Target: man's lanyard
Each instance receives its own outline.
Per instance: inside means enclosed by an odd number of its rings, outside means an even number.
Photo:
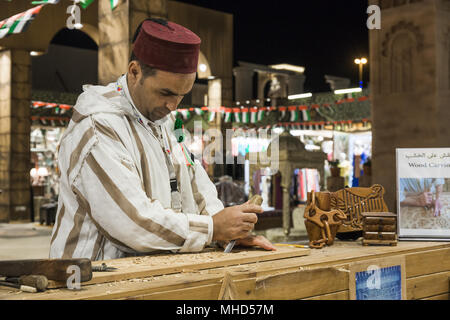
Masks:
[[[162,133],[161,126],[155,125],[151,125],[153,132],[150,132],[147,127],[142,120],[134,105],[127,96],[123,89],[123,86],[119,82],[120,78],[116,84],[116,89],[131,105],[136,118],[141,125],[156,138],[160,145],[165,156],[166,163],[169,173],[170,184],[171,192],[171,205],[172,209],[176,212],[181,212],[181,195],[178,186],[178,182],[175,170],[171,156],[171,152],[168,144]]]

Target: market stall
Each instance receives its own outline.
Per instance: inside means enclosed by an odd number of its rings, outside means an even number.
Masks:
[[[33,206],[34,210],[33,214],[32,221],[38,220],[41,224],[46,223],[48,226],[54,223],[56,211],[56,205],[59,193],[59,170],[57,160],[57,150],[59,142],[70,120],[72,106],[64,103],[48,102],[42,101],[67,101],[74,102],[74,95],[62,94],[56,97],[54,93],[42,92],[38,91],[33,93],[34,100],[31,104],[31,114],[30,147],[32,167],[30,171],[30,178],[33,195]]]

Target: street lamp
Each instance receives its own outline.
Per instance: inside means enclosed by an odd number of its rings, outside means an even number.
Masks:
[[[358,58],[354,60],[355,64],[358,64],[359,66],[359,85],[361,89],[363,86],[363,82],[362,78],[363,74],[363,65],[367,63],[367,59],[363,57],[362,58]]]

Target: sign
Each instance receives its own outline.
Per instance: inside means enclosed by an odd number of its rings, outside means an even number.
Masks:
[[[396,149],[397,167],[397,201],[398,223],[398,238],[404,240],[439,240],[446,241],[450,240],[450,148],[423,148],[419,149]]]
[[[399,257],[384,258],[350,264],[349,291],[351,300],[406,300],[406,278],[404,256]]]

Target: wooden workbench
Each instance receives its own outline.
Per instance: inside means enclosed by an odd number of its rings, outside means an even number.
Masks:
[[[226,256],[222,253],[189,254],[154,257],[127,258],[107,261],[109,266],[120,266],[118,273],[95,273],[90,283],[83,283],[81,291],[73,291],[62,287],[35,294],[19,292],[13,289],[0,289],[0,299],[119,299],[216,300],[220,297],[239,299],[334,299],[345,300],[349,299],[349,270],[353,264],[370,261],[373,259],[384,260],[401,257],[405,261],[407,299],[449,299],[450,255],[450,242],[399,242],[397,246],[362,246],[360,242],[350,242],[336,241],[334,245],[323,249],[314,249],[280,248],[277,256],[263,251],[239,252]],[[255,258],[259,253],[266,258],[251,262],[249,255]],[[289,251],[301,250],[290,257]],[[165,269],[169,274],[159,275]],[[223,266],[223,259],[229,261]],[[213,255],[218,254],[217,259]],[[164,265],[159,261],[165,261]]]

